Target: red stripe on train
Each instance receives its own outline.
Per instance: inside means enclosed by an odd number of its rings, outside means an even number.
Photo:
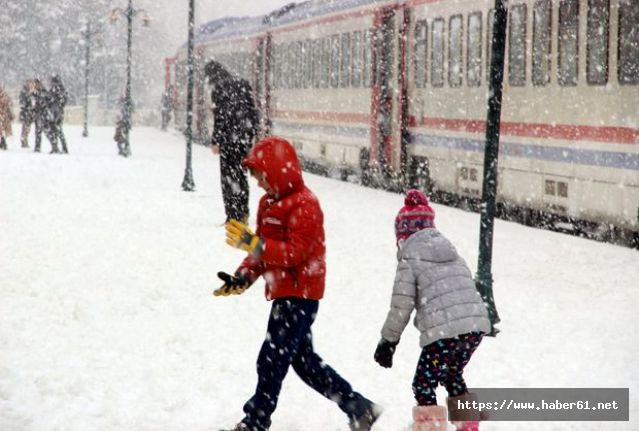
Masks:
[[[631,144],[639,144],[639,129],[627,127],[548,124],[542,123],[529,123],[501,122],[501,132],[505,135],[534,137],[548,139],[579,140],[587,140],[612,143]],[[355,123],[370,124],[371,118],[370,114],[362,113],[318,112],[304,111],[275,111],[274,117],[285,120],[295,119],[300,120],[333,121],[348,123]],[[485,133],[485,121],[479,120],[455,119],[425,117],[419,121],[412,115],[409,119],[409,126],[414,128],[419,126],[434,129],[475,133]]]

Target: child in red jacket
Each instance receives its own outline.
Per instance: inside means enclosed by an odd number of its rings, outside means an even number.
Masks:
[[[266,337],[257,360],[258,383],[255,393],[244,406],[245,416],[232,431],[265,431],[269,429],[284,377],[290,365],[304,382],[326,397],[336,402],[349,418],[351,431],[369,430],[381,412],[379,407],[352,389],[350,385],[315,353],[312,342],[311,326],[316,316],[320,300],[323,296],[325,280],[325,250],[323,214],[316,196],[305,186],[299,161],[292,145],[282,138],[269,137],[256,144],[242,163],[267,193],[260,199],[257,216],[257,229],[254,234],[243,222],[231,220],[226,226],[228,244],[249,253],[233,275],[221,272],[217,274],[225,284],[214,292],[217,297],[243,293],[260,275],[266,280],[265,295],[268,300],[273,300]]]

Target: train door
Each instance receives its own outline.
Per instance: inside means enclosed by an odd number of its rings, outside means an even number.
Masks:
[[[373,51],[373,62],[374,78],[372,96],[372,111],[371,150],[369,161],[370,167],[388,187],[401,184],[406,161],[406,85],[405,78],[406,56],[406,34],[408,27],[408,8],[397,10],[393,7],[380,9],[375,16],[375,33]]]
[[[255,55],[254,82],[255,100],[258,110],[260,118],[259,138],[269,135],[271,127],[270,118],[270,87],[269,82],[270,66],[271,36],[270,33],[258,39],[255,51]]]

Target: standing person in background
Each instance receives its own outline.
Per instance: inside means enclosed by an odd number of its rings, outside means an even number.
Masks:
[[[249,190],[246,172],[241,165],[242,161],[252,146],[258,130],[258,116],[252,94],[252,89],[246,80],[233,76],[219,62],[211,61],[206,64],[205,71],[210,86],[212,86],[211,99],[213,104],[214,126],[211,139],[214,154],[219,153],[220,157],[220,171],[223,197],[227,222],[232,219],[244,221],[248,221],[249,207],[248,209]]]
[[[47,92],[40,80],[36,78],[33,80],[34,88],[32,93],[33,103],[33,119],[35,123],[35,141],[34,152],[41,152],[41,147],[42,133],[45,127],[47,120]]]
[[[471,272],[452,244],[435,228],[433,211],[425,194],[419,190],[409,190],[405,198],[405,205],[396,216],[395,223],[398,262],[392,295],[391,306],[381,332],[382,337],[373,357],[382,367],[390,368],[396,347],[413,311],[417,311],[413,322],[420,332],[420,345],[422,349],[413,382],[413,392],[418,405],[413,408],[413,431],[446,430],[447,408],[438,405],[435,391],[439,384],[445,385],[448,395],[448,411],[457,431],[478,431],[479,415],[477,410],[457,410],[457,401],[477,401],[476,397],[468,392],[463,376],[463,371],[482,338],[491,328],[486,307],[475,286]]]
[[[170,93],[170,86],[163,94],[161,100],[161,129],[166,130],[171,119],[172,105]]]
[[[118,154],[124,157],[128,157],[130,155],[127,151],[126,144],[126,136],[131,127],[131,120],[129,114],[133,114],[133,107],[127,113],[127,100],[126,95],[123,94],[119,100],[119,104],[120,112],[118,117],[116,120],[116,125],[114,137],[114,141],[116,142],[118,150]]]
[[[21,148],[29,148],[28,139],[31,130],[31,126],[34,122],[35,118],[35,98],[34,94],[35,90],[35,82],[32,80],[26,80],[20,92],[19,97],[20,109],[19,118],[22,125],[21,132]]]
[[[324,220],[319,200],[304,183],[301,167],[294,148],[288,141],[277,137],[269,137],[258,142],[243,161],[265,193],[258,205],[256,233],[252,232],[245,223],[233,219],[226,225],[227,243],[249,253],[232,276],[221,271],[218,276],[225,284],[213,293],[217,296],[241,294],[262,275],[266,283],[265,294],[267,300],[273,301],[267,327],[267,333],[257,360],[258,381],[254,394],[244,405],[245,416],[231,431],[268,431],[271,424],[271,416],[276,408],[283,380],[291,367],[306,384],[325,397],[335,402],[348,417],[351,431],[369,431],[381,413],[381,408],[360,394],[316,353],[313,344],[311,327],[317,315],[320,299],[324,296],[326,270]],[[308,430],[318,429],[307,423],[301,428]]]
[[[12,110],[12,101],[8,94],[0,83],[0,150],[6,150],[7,146],[6,137],[12,135],[12,122],[14,118]]]
[[[45,128],[47,137],[51,143],[52,149],[52,153],[59,153],[57,142],[59,139],[61,146],[61,152],[67,154],[68,150],[63,131],[64,111],[68,97],[66,90],[59,76],[56,75],[51,78],[51,86],[46,97],[46,111],[47,111]]]

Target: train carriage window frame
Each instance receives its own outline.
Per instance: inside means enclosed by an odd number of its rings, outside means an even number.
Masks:
[[[414,39],[413,72],[414,75],[413,80],[417,88],[425,88],[427,84],[428,54],[428,44],[429,40],[428,35],[428,23],[426,19],[424,19],[416,22],[414,33]]]
[[[330,36],[322,37],[321,49],[320,76],[320,88],[324,89],[329,88],[330,80],[330,67],[331,41]]]
[[[488,84],[490,84],[491,76],[491,61],[492,57],[493,37],[493,30],[494,26],[495,12],[494,8],[490,8],[487,14],[486,37],[486,80]]]
[[[510,9],[509,13],[508,38],[508,82],[511,87],[525,87],[527,79],[526,71],[527,65],[527,4],[523,3],[514,5]]]
[[[587,83],[590,85],[603,85],[607,84],[609,77],[609,40],[610,26],[609,22],[610,16],[610,0],[588,0],[587,33],[586,56],[587,65],[586,70]]]
[[[341,38],[339,34],[333,34],[330,38],[331,43],[330,48],[330,71],[329,75],[330,85],[331,88],[339,88],[340,64],[340,50]]]
[[[431,87],[440,88],[444,86],[445,78],[445,72],[444,68],[445,60],[445,35],[446,23],[443,18],[436,18],[432,20],[431,29],[431,69],[430,73],[431,83]]]
[[[463,76],[464,72],[463,55],[464,25],[463,15],[459,14],[449,16],[448,29],[448,83],[451,88],[461,87],[463,84]],[[458,28],[453,27],[458,24]]]
[[[341,34],[341,38],[340,61],[340,67],[339,84],[340,88],[346,88],[350,87],[350,82],[352,53],[352,49],[350,36],[350,32],[346,32]]]
[[[312,46],[313,48],[312,40],[306,39],[303,43],[303,57],[304,59],[303,74],[304,72],[301,88],[307,89],[311,87],[312,81]]]
[[[352,35],[351,43],[352,47],[352,65],[351,82],[351,86],[356,88],[362,86],[363,64],[363,48],[362,31],[354,31]]]
[[[559,22],[557,35],[558,39],[558,68],[557,72],[559,85],[564,86],[577,86],[579,77],[579,20],[580,8],[578,0],[561,0],[559,6]]]
[[[297,57],[295,52],[297,43],[293,41],[288,43],[287,48],[287,54],[286,61],[288,65],[288,72],[286,78],[286,89],[295,89],[295,81],[297,65],[296,57]]]
[[[552,56],[552,15],[553,13],[551,0],[537,0],[533,6],[533,27],[532,50],[532,82],[534,86],[545,86],[549,84],[551,80]]]
[[[466,75],[467,85],[470,87],[479,87],[482,83],[482,67],[483,59],[482,55],[483,39],[483,17],[481,11],[469,13],[467,20],[467,50]]]
[[[321,66],[322,44],[322,39],[313,39],[312,42],[312,68],[311,72],[312,88],[321,88],[320,80],[321,82]]]
[[[635,0],[620,0],[618,14],[619,31],[618,38],[618,53],[617,51],[618,65],[617,76],[620,85],[635,85],[639,84],[639,28],[636,24],[639,20],[639,3]]]
[[[362,84],[364,88],[369,88],[373,85],[372,80],[373,76],[372,71],[373,53],[374,33],[374,29],[369,29],[364,32],[363,49],[363,65]]]

